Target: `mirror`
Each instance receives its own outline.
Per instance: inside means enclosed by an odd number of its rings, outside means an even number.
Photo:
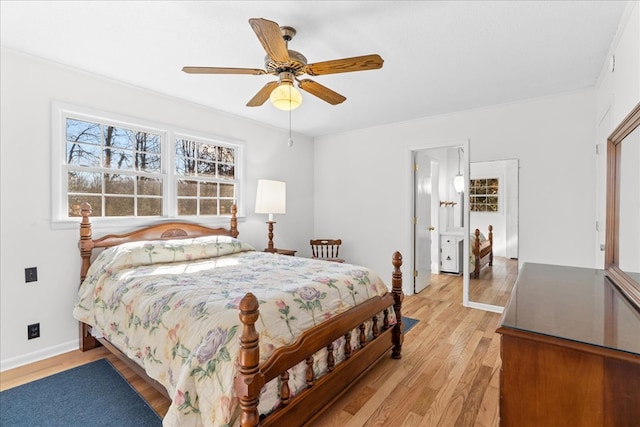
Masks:
[[[483,308],[491,308],[495,311],[500,311],[506,304],[518,273],[518,211],[519,165],[518,159],[470,162],[469,196],[465,198],[469,209],[470,251],[469,256],[472,261],[476,228],[486,239],[490,238],[488,227],[492,227],[492,237],[493,265],[482,265],[477,278],[473,276],[474,265],[470,262],[471,275],[469,283],[468,296],[470,305],[478,304]]]
[[[638,127],[640,123],[640,102],[614,131],[609,138],[607,144],[607,220],[605,254],[605,268],[612,281],[636,308],[640,309],[640,223],[639,219],[640,195],[640,131]]]

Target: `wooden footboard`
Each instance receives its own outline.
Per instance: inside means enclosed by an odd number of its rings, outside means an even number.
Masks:
[[[480,237],[480,229],[475,229],[475,238],[472,246],[475,262],[474,269],[471,274],[472,278],[479,278],[481,268],[486,265],[493,266],[493,252],[492,248],[493,244],[493,228],[491,224],[488,227],[489,232],[487,240],[481,242]]]
[[[313,419],[326,407],[339,398],[349,386],[370,369],[374,363],[391,350],[391,357],[400,359],[403,340],[403,330],[401,308],[403,298],[401,270],[402,257],[398,251],[393,256],[392,291],[381,297],[376,297],[302,334],[296,342],[289,346],[280,348],[260,366],[259,340],[255,325],[259,315],[257,298],[252,294],[247,294],[240,303],[240,319],[244,327],[240,337],[239,374],[236,380],[236,389],[242,410],[240,421],[242,427],[277,425],[300,425]],[[261,421],[258,410],[259,398],[262,387],[271,380],[280,377],[280,406]],[[292,398],[289,386],[289,369],[306,359],[307,367],[306,379],[307,388]],[[327,361],[328,373],[316,379],[313,369],[313,355],[322,348],[327,348]],[[335,359],[333,343],[341,337],[345,337],[345,360],[337,365],[333,364]],[[351,330],[360,327],[359,348],[353,350],[350,345]],[[364,331],[364,323],[372,319],[373,339],[367,343]],[[397,321],[395,325],[389,326],[389,309],[392,305]],[[383,313],[382,325],[378,325],[378,313]]]

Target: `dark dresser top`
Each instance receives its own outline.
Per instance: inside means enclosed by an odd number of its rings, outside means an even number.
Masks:
[[[501,319],[501,328],[512,329],[555,337],[633,354],[640,355],[640,314],[607,278],[603,270],[543,264],[525,263],[520,271],[509,302]]]

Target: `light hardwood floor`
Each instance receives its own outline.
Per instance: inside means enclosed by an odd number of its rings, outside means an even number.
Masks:
[[[462,280],[460,276],[434,275],[430,286],[419,294],[404,298],[403,315],[420,320],[406,335],[401,360],[385,358],[347,392],[342,399],[314,422],[313,427],[336,426],[345,427],[354,426],[498,426],[500,338],[495,332],[500,318],[499,314],[462,307]],[[85,353],[75,351],[32,364],[0,373],[0,391],[105,357],[114,365],[160,415],[164,415],[169,405],[169,400],[143,381],[103,347]],[[515,262],[508,269],[516,269]],[[516,272],[510,270],[514,279]]]
[[[507,303],[517,274],[518,261],[516,260],[495,256],[492,267],[486,266],[481,269],[480,277],[477,279],[470,279],[469,290],[469,297],[471,301],[500,306],[504,307]]]

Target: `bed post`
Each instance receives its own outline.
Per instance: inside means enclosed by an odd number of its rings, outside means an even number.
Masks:
[[[232,237],[237,238],[239,234],[239,232],[237,226],[237,206],[234,202],[231,207],[231,212],[230,229],[230,233]]]
[[[474,272],[472,272],[472,278],[479,278],[479,272],[481,267],[480,262],[481,255],[480,252],[480,231],[476,227],[475,231],[475,235],[474,248],[473,252],[475,256],[475,261]]]
[[[80,224],[80,239],[78,244],[82,261],[80,276],[80,285],[83,282],[89,269],[93,246],[92,235],[92,227],[89,218],[92,212],[90,204],[84,201],[81,206],[81,210],[82,220]],[[81,351],[86,351],[99,346],[99,342],[91,335],[91,330],[90,326],[80,321],[80,347]]]
[[[92,226],[89,218],[92,213],[91,205],[85,201],[81,206],[81,210],[82,220],[80,224],[80,235],[79,246],[82,262],[81,266],[80,283],[84,281],[90,264],[90,260],[92,253],[93,246],[92,243]]]
[[[489,225],[488,230],[489,228],[489,237],[488,237],[490,242],[491,248],[490,256],[489,261],[489,266],[492,266],[493,264],[493,235],[492,231],[493,229],[492,225]]]
[[[402,274],[400,267],[402,264],[402,255],[397,250],[392,257],[392,263],[394,267],[392,275],[392,291],[394,299],[394,309],[397,321],[392,332],[393,343],[392,358],[397,359],[401,359],[401,350],[404,338],[401,306],[404,298],[402,287]]]
[[[239,367],[239,373],[234,384],[239,398],[241,408],[240,423],[241,427],[253,427],[259,425],[260,421],[258,407],[260,392],[265,383],[264,377],[259,371],[259,335],[254,327],[259,315],[259,304],[257,298],[251,293],[247,293],[242,299],[239,305],[240,311],[239,316],[242,323],[242,331],[239,338],[240,346],[238,359]]]

